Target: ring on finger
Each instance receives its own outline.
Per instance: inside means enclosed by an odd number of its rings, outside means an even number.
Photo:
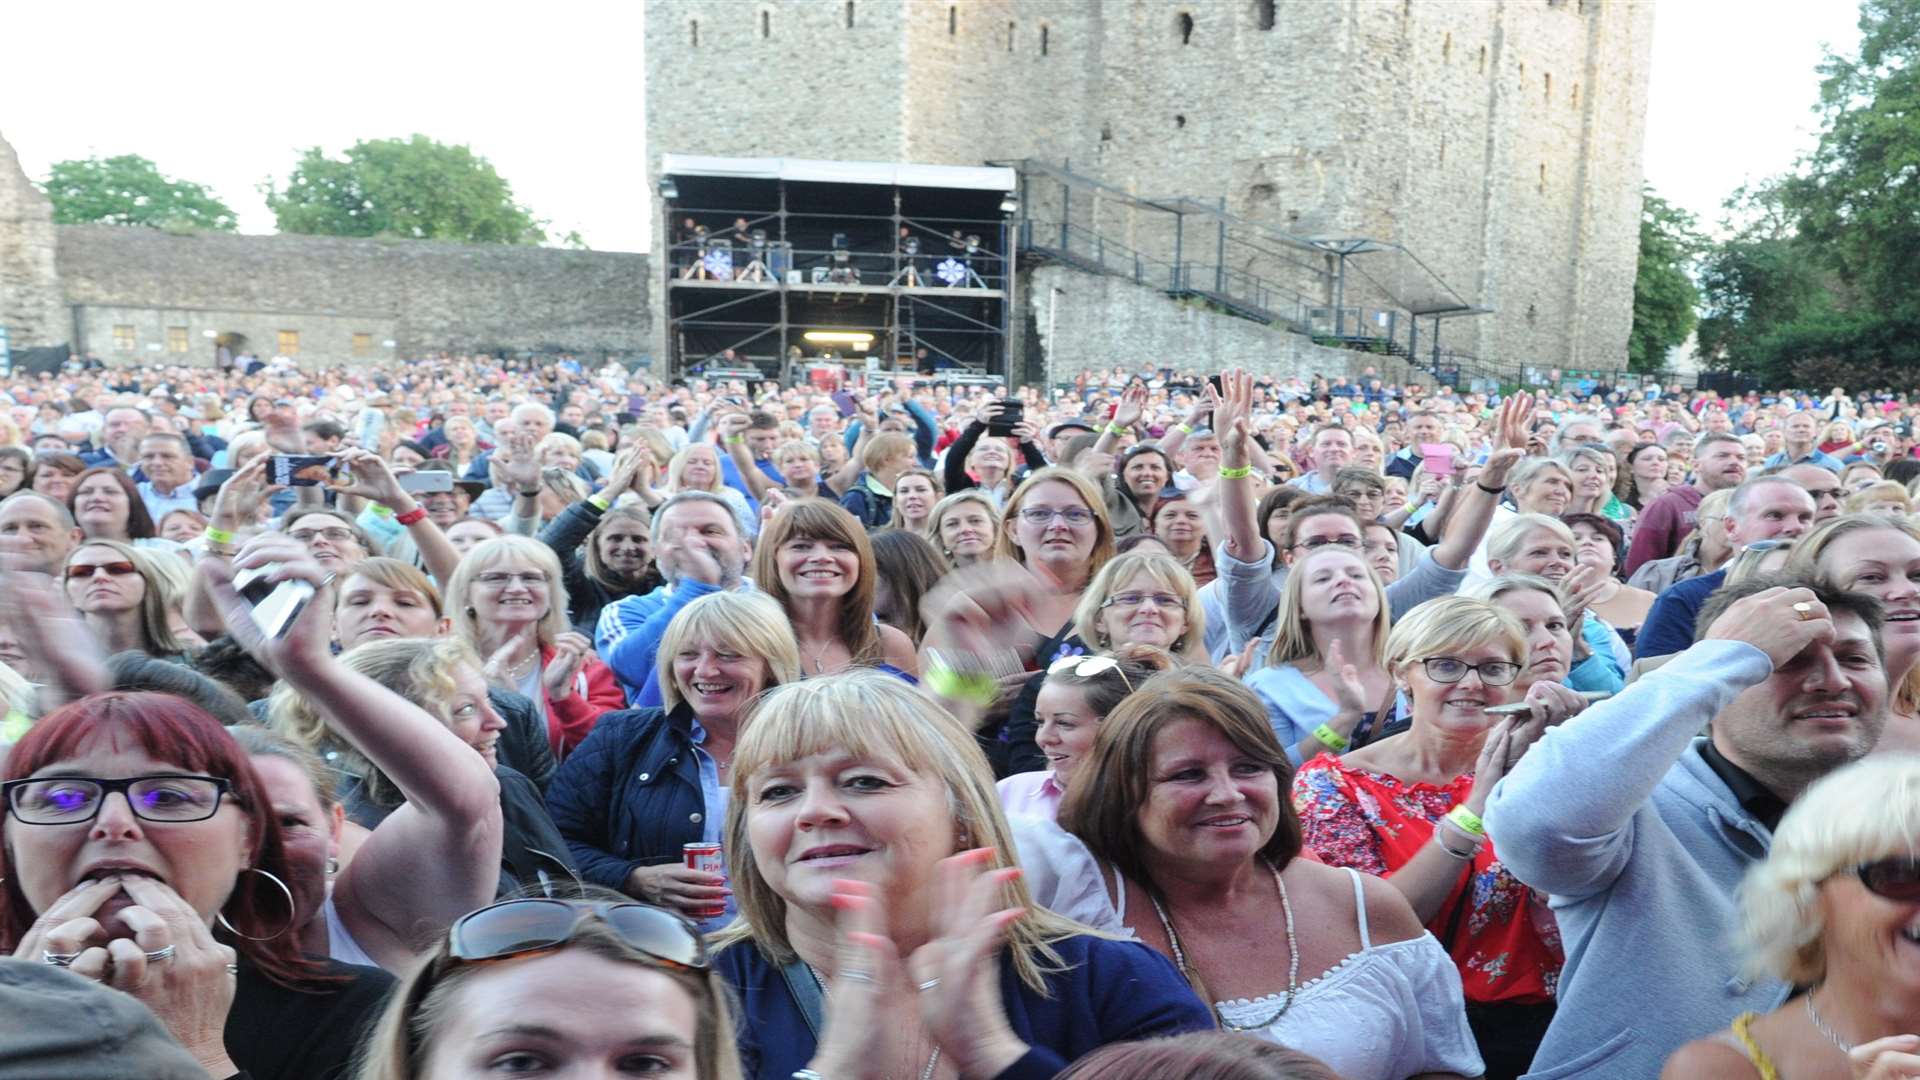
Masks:
[[[157,950],[145,952],[145,957],[148,962],[153,963],[162,962],[170,959],[175,955],[176,945],[168,944]]]
[[[69,967],[79,957],[79,953],[56,953],[43,949],[41,958],[43,963],[59,967]]]
[[[1798,602],[1792,605],[1792,609],[1796,614],[1797,618],[1802,621],[1810,620],[1814,617],[1812,605],[1804,602]]]
[[[875,981],[872,972],[856,969],[852,969],[838,973],[841,979],[853,982],[862,982],[871,984]]]
[[[923,992],[930,991],[940,985],[940,979],[936,977],[927,980],[918,984],[918,991]]]

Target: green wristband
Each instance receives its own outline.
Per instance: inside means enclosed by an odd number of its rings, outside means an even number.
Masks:
[[[1217,474],[1221,479],[1233,479],[1250,477],[1252,470],[1251,466],[1232,467],[1222,467],[1218,469]]]
[[[1445,815],[1448,820],[1468,834],[1477,838],[1484,838],[1486,834],[1484,823],[1481,818],[1463,805],[1456,805]]]
[[[989,707],[998,697],[999,689],[997,681],[991,675],[964,673],[943,666],[930,666],[924,675],[923,682],[926,688],[938,696]]]
[[[1312,736],[1337,754],[1346,751],[1351,745],[1350,739],[1342,735],[1325,722],[1315,728]]]

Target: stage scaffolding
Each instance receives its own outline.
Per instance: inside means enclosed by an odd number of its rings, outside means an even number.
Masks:
[[[935,377],[1005,376],[1015,290],[1013,216],[1018,207],[1014,170],[1004,168],[702,157],[666,154],[661,171],[661,236],[668,240],[659,268],[666,303],[669,370],[675,375],[753,373],[792,382],[819,363],[874,373],[932,372]]]

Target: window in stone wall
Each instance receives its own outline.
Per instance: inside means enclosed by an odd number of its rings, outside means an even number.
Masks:
[[[116,351],[133,351],[136,347],[135,328],[131,325],[117,324],[112,328],[113,346]]]
[[[845,22],[846,28],[851,29],[855,27],[855,0],[847,0],[845,7]]]
[[[1040,29],[1040,53],[1043,57],[1048,55],[1049,51],[1050,28],[1043,24]]]
[[[1552,83],[1552,76],[1550,72],[1544,74],[1544,97],[1550,103],[1553,90]]]
[[[957,5],[950,5],[948,11],[948,25],[949,35],[953,36],[957,34]]]
[[[1010,20],[1007,25],[1007,36],[1006,51],[1010,53],[1015,51],[1017,23]]]
[[[1182,11],[1178,14],[1176,19],[1177,29],[1180,35],[1182,45],[1190,45],[1195,23],[1192,13]]]
[[[1452,37],[1450,31],[1444,35],[1442,52],[1443,54],[1443,62],[1450,62],[1452,47]]]
[[[1572,108],[1578,109],[1580,104],[1580,84],[1576,82],[1572,85],[1570,95],[1570,104]]]
[[[1546,189],[1547,177],[1547,166],[1543,161],[1538,168],[1537,192],[1544,193]]]
[[[167,328],[167,352],[177,354],[186,354],[189,350],[188,328],[183,326],[173,326]]]
[[[689,21],[689,27],[691,43],[691,47],[697,48],[699,45],[699,23],[697,19]]]
[[[300,335],[298,330],[279,330],[277,334],[277,355],[292,357],[298,354],[300,346]]]
[[[373,355],[373,342],[371,333],[361,332],[354,332],[351,336],[351,355],[356,358],[365,358]]]
[[[770,38],[770,12],[763,10],[760,13],[760,35],[763,39]]]
[[[1478,55],[1478,69],[1480,74],[1485,74],[1487,69],[1487,58],[1488,52],[1487,47],[1484,45],[1480,47]]]
[[[1257,25],[1260,30],[1269,31],[1273,29],[1276,23],[1275,0],[1255,0],[1255,8]]]

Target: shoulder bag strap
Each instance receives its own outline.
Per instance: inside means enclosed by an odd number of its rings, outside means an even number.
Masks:
[[[800,1009],[817,1044],[822,1035],[824,1026],[824,999],[820,985],[807,965],[797,958],[781,966],[781,971],[789,990]]]

